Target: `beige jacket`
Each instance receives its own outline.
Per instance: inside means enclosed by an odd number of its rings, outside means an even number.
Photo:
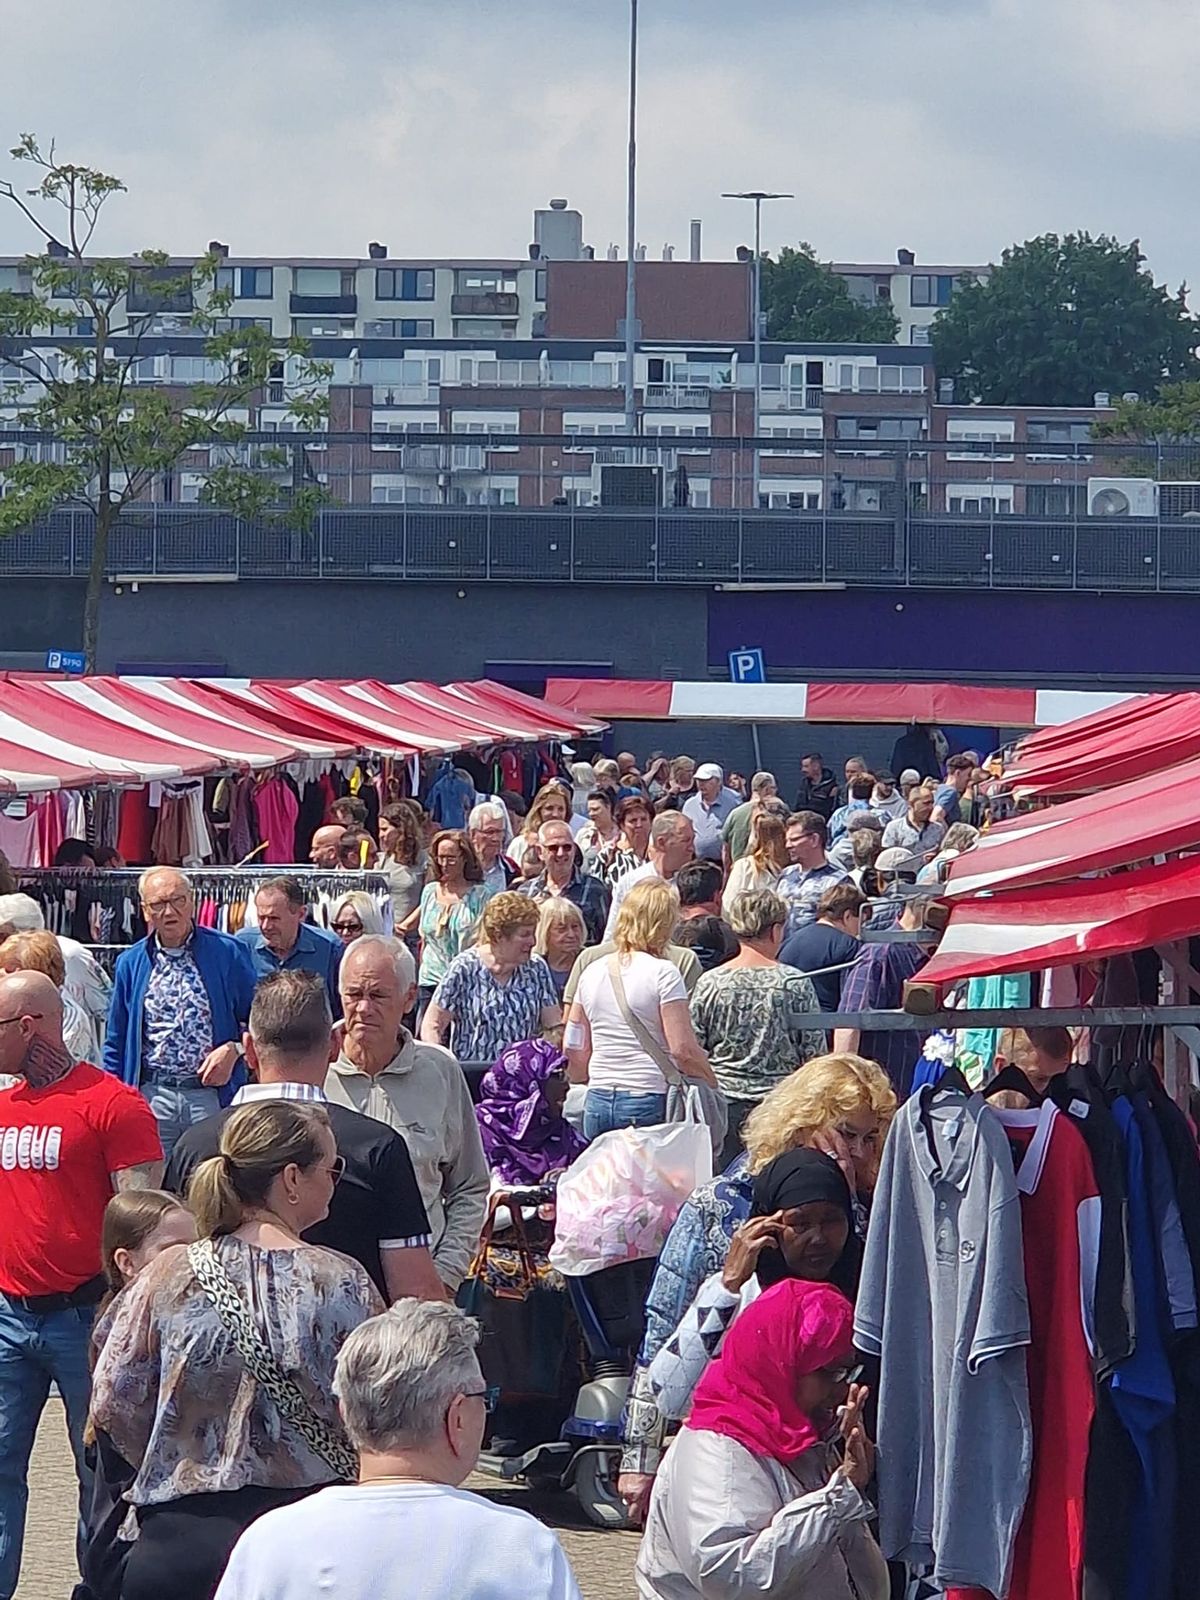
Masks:
[[[432,1255],[442,1280],[453,1293],[462,1281],[478,1245],[488,1200],[490,1176],[465,1075],[454,1056],[443,1047],[419,1042],[403,1029],[397,1054],[377,1076],[363,1073],[342,1052],[331,1066],[325,1086],[328,1099],[384,1123],[404,1136],[428,1216],[433,1240]]]

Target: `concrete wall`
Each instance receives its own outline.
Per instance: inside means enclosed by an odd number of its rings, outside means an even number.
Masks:
[[[100,669],[209,663],[214,671],[240,676],[424,678],[441,681],[484,675],[485,663],[522,662],[534,670],[513,675],[528,678],[552,674],[556,665],[586,663],[600,675],[692,679],[706,675],[707,596],[704,590],[652,590],[604,586],[557,589],[548,586],[266,582],[230,584],[147,584],[107,592],[102,609]],[[6,635],[13,624],[9,606],[0,604],[0,649],[9,648]],[[54,638],[54,643],[70,646],[73,639]]]

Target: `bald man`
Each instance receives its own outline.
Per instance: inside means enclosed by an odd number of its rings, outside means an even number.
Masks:
[[[194,891],[186,875],[172,867],[151,868],[138,879],[141,910],[150,931],[147,937],[122,953],[116,964],[104,1052],[104,1068],[144,1094],[155,1115],[167,1158],[185,1130],[219,1111],[245,1079],[240,1042],[247,1025],[256,977],[248,949],[233,937],[196,924]]]
[[[91,1480],[83,1459],[83,1435],[90,1395],[88,1348],[94,1311],[106,1287],[101,1272],[101,1231],[105,1206],[116,1189],[157,1186],[163,1169],[155,1118],[141,1095],[89,1063],[74,1063],[62,1040],[62,1002],[54,983],[41,973],[25,971],[0,978],[0,1073],[17,1081],[0,1092],[0,1350],[0,1596],[13,1596],[19,1581],[27,1495],[28,1464],[38,1422],[52,1381],[63,1397],[83,1505]]]
[[[329,870],[337,870],[339,865],[338,853],[343,837],[347,830],[340,824],[327,824],[317,829],[314,833],[310,850],[310,859],[315,867]]]

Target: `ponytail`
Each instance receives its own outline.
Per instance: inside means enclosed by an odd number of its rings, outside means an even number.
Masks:
[[[244,1223],[248,1210],[265,1204],[273,1181],[290,1164],[306,1170],[321,1159],[320,1129],[330,1126],[326,1112],[318,1106],[287,1101],[271,1101],[246,1105],[233,1113],[222,1130],[219,1155],[202,1163],[195,1172],[188,1187],[188,1203],[196,1218],[200,1238],[218,1238],[236,1231]]]

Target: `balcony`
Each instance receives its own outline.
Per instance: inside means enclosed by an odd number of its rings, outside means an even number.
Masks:
[[[516,317],[519,313],[519,295],[514,292],[484,292],[456,293],[451,298],[451,316],[456,317]]]
[[[440,390],[437,384],[427,384],[405,385],[398,382],[393,384],[375,385],[372,389],[372,405],[377,408],[400,407],[427,404],[435,404],[439,401]]]
[[[644,405],[646,409],[687,409],[709,411],[711,403],[712,390],[707,387],[666,384],[647,384],[645,391]]]
[[[822,410],[825,391],[819,387],[803,387],[797,386],[793,388],[763,391],[761,398],[761,408],[763,412],[797,412]]]
[[[357,314],[358,304],[357,294],[321,295],[309,295],[299,294],[293,291],[289,297],[289,306],[291,314],[352,316]]]

